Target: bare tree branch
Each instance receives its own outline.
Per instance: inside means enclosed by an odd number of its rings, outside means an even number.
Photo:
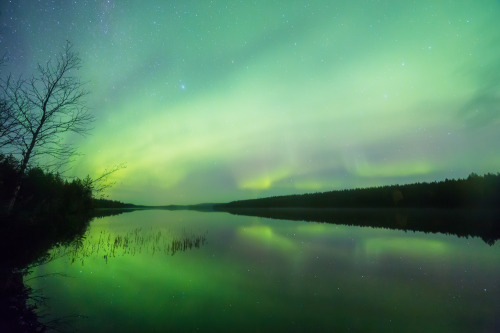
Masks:
[[[116,172],[122,169],[126,168],[126,165],[122,163],[114,166],[110,168],[104,170],[104,171],[101,175],[94,179],[93,179],[88,175],[83,181],[84,186],[92,191],[93,197],[100,198],[105,198],[105,191],[115,185],[115,182],[110,182],[109,177]]]
[[[29,80],[19,79],[13,80],[10,76],[0,82],[0,132],[1,136],[0,147],[3,151],[19,157],[19,180],[23,176],[28,166],[34,163],[41,164],[40,157],[48,157],[44,160],[45,166],[61,166],[69,162],[76,152],[73,146],[65,143],[65,135],[72,133],[87,135],[94,119],[87,109],[85,101],[88,91],[75,73],[81,67],[81,60],[73,50],[71,43],[67,42],[63,51],[55,60],[50,60],[44,64],[38,64],[37,72]],[[14,204],[21,185],[20,180],[11,201],[10,210]]]

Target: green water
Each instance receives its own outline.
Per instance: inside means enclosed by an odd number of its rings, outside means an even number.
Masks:
[[[78,246],[54,249],[52,261],[35,269],[24,281],[47,299],[38,311],[42,321],[64,331],[94,332],[215,331],[245,331],[412,332],[500,332],[500,243],[491,247],[478,238],[462,238],[440,234],[430,234],[328,224],[266,219],[218,213],[152,210],[135,212],[93,220],[85,238]],[[172,255],[172,243],[174,239],[199,241],[179,250]]]

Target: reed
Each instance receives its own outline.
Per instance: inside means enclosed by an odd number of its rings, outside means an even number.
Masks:
[[[77,242],[72,243],[68,246],[60,246],[52,250],[50,254],[50,259],[56,259],[62,257],[67,257],[71,264],[79,263],[83,266],[88,258],[100,258],[107,264],[112,258],[128,256],[143,255],[165,255],[172,256],[178,253],[202,247],[206,242],[206,234],[199,235],[182,230],[179,236],[168,230],[163,230],[136,228],[124,233],[114,233],[104,230],[98,232],[90,230]]]

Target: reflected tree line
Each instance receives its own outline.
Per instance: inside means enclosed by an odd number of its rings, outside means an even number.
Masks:
[[[250,200],[236,201],[225,204],[215,205],[214,210],[225,211],[235,214],[294,220],[313,221],[349,225],[366,226],[449,234],[466,237],[471,236],[481,237],[486,243],[493,245],[500,236],[500,174],[488,174],[481,176],[472,173],[467,179],[447,180],[439,182],[377,187],[364,189],[356,189],[318,193],[274,197]]]
[[[313,222],[321,222],[342,225],[381,228],[409,231],[418,231],[428,233],[440,233],[465,237],[479,237],[489,245],[493,245],[500,237],[500,216],[498,211],[488,210],[464,210],[442,209],[424,209],[400,208],[396,209],[376,208],[327,208],[323,209],[313,208],[299,208],[286,207],[282,208],[228,208],[224,211],[237,215],[255,216],[267,218]]]

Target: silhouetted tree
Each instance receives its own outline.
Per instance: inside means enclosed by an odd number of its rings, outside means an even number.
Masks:
[[[99,176],[95,178],[91,178],[90,175],[83,179],[82,184],[87,188],[89,188],[94,198],[102,199],[106,196],[105,191],[115,185],[115,182],[110,182],[109,177],[116,172],[126,167],[125,164],[120,164],[114,166],[110,168],[105,169],[103,173]]]
[[[500,174],[487,174],[481,177],[473,173],[467,179],[447,180],[439,182],[398,185],[354,189],[297,195],[280,196],[258,199],[234,201],[226,204],[217,205],[222,209],[229,208],[254,208],[299,207],[318,208],[389,207],[409,207],[418,208],[422,207],[445,208],[500,208]]]
[[[28,167],[35,160],[40,164],[39,157],[46,156],[51,162],[50,167],[59,166],[67,162],[75,153],[74,147],[64,143],[63,134],[75,133],[84,135],[88,133],[93,118],[88,111],[83,100],[87,93],[84,85],[74,73],[80,67],[81,61],[77,54],[73,51],[71,43],[67,42],[63,51],[54,60],[50,60],[44,65],[38,64],[37,73],[27,80],[21,78],[14,80],[10,77],[2,83],[2,111],[2,121],[7,125],[11,125],[9,135],[5,136],[5,151],[19,158],[18,181],[9,204],[8,211],[12,211],[22,185],[22,179]]]

